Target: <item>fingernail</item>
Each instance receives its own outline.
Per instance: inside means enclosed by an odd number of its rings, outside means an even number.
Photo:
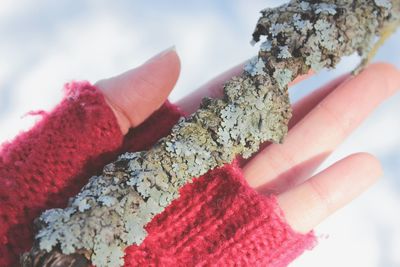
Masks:
[[[143,65],[145,65],[156,60],[158,60],[168,54],[172,51],[176,51],[176,46],[174,45],[162,51],[151,58],[144,63]]]

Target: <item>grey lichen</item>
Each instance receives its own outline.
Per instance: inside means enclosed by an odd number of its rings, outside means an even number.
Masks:
[[[270,32],[273,37],[279,36],[277,35],[286,31],[290,32],[289,25],[286,23],[278,23],[271,25]]]
[[[337,27],[326,20],[322,19],[318,19],[315,24],[314,27],[316,34],[317,38],[315,39],[316,43],[313,45],[320,45],[321,47],[326,49],[330,51],[334,51],[338,46],[340,41],[344,41],[342,37],[339,36],[338,31]],[[339,40],[335,38],[339,37]]]
[[[263,60],[257,57],[253,57],[244,67],[244,70],[252,76],[265,74],[264,70],[265,64]],[[268,49],[267,47],[266,49]]]
[[[260,51],[267,52],[271,51],[272,47],[272,42],[269,40],[267,40],[263,42],[260,46]]]
[[[293,23],[295,27],[295,29],[301,32],[301,34],[305,35],[309,32],[308,31],[313,29],[313,24],[308,20],[307,19],[305,20],[302,19],[300,14],[297,13],[293,15]]]
[[[278,69],[274,72],[273,76],[278,86],[281,90],[284,90],[292,80],[293,74],[293,72],[289,69]]]
[[[291,57],[292,57],[292,56],[289,50],[288,46],[280,46],[279,48],[279,52],[277,57],[281,59],[287,59]]]
[[[39,231],[36,237],[36,243],[43,256],[43,251],[51,253],[57,248],[64,254],[80,253],[91,260],[97,266],[122,266],[124,250],[127,246],[134,244],[140,245],[146,237],[145,225],[156,215],[160,213],[175,199],[179,197],[179,189],[207,171],[231,162],[238,153],[246,159],[259,149],[260,144],[266,141],[281,143],[288,130],[288,122],[291,116],[291,110],[288,94],[288,84],[297,76],[308,72],[311,68],[315,70],[325,67],[334,67],[341,57],[357,52],[363,56],[367,55],[375,37],[389,24],[398,18],[400,3],[381,0],[353,1],[338,0],[332,1],[304,1],[294,0],[276,9],[264,9],[253,34],[254,41],[258,42],[262,36],[265,36],[258,55],[245,65],[243,74],[233,78],[224,85],[224,97],[220,99],[203,98],[200,109],[187,118],[181,118],[173,128],[170,135],[160,140],[148,151],[123,154],[114,162],[106,166],[101,175],[92,177],[78,195],[70,199],[68,207],[64,209],[55,209],[44,212],[38,220]],[[28,262],[38,250],[36,246],[31,254],[26,254],[21,262]]]
[[[310,4],[306,1],[300,1],[299,6],[302,11],[307,11],[309,10]]]
[[[391,0],[376,0],[374,1],[377,6],[382,7],[388,9],[390,9],[392,6]]]
[[[316,8],[315,11],[316,14],[324,13],[332,15],[335,15],[337,12],[337,6],[335,4],[327,3],[320,3],[315,5]]]

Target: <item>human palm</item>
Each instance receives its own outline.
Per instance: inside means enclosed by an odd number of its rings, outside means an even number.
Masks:
[[[293,116],[289,125],[289,132],[283,144],[266,144],[249,160],[243,163],[243,173],[249,184],[261,194],[275,193],[278,197],[278,201],[289,224],[295,230],[302,233],[307,233],[326,217],[352,200],[376,181],[382,174],[381,165],[375,157],[366,153],[355,153],[341,160],[319,173],[312,175],[314,171],[357,126],[382,102],[395,93],[400,86],[400,72],[390,65],[381,63],[369,66],[358,76],[344,75],[333,80],[316,90],[293,105]],[[143,65],[117,76],[99,81],[95,84],[102,92],[117,118],[121,130],[124,134],[128,132],[129,128],[137,126],[162,105],[177,81],[180,69],[179,58],[174,50],[167,50],[151,59]],[[190,114],[197,109],[203,96],[222,97],[223,83],[231,77],[240,74],[243,66],[239,65],[217,77],[175,104],[186,114]],[[299,77],[293,82],[295,83],[308,77]]]

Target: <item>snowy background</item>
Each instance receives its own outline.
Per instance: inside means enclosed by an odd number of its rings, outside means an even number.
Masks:
[[[139,64],[163,49],[175,44],[182,61],[182,70],[180,79],[170,98],[173,102],[193,90],[217,74],[255,55],[257,48],[248,45],[260,9],[282,3],[282,1],[254,0],[150,1],[114,1],[92,0],[81,1],[63,0],[54,1],[2,0],[0,7],[0,142],[10,139],[23,129],[27,129],[39,118],[34,116],[22,116],[29,111],[41,109],[50,110],[62,97],[62,84],[73,79],[87,79],[91,82],[120,73]],[[376,155],[382,160],[385,172],[384,179],[368,192],[321,224],[316,230],[321,237],[320,243],[314,250],[303,255],[292,266],[362,266],[366,267],[381,266],[389,267],[400,266],[400,95],[398,94],[378,108],[366,122],[325,162],[324,167],[353,152],[367,151]],[[353,68],[358,60],[355,56],[343,61],[337,70],[320,74],[291,90],[291,96],[295,100],[329,79]],[[400,33],[396,33],[377,54],[376,60],[392,62],[400,68]]]

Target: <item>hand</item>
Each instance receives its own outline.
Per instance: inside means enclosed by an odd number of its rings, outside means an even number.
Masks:
[[[400,86],[400,72],[388,64],[373,64],[356,77],[345,75],[334,80],[294,104],[293,109],[293,117],[289,125],[290,131],[283,144],[269,144],[264,147],[243,166],[243,172],[249,184],[262,194],[272,193],[278,194],[278,200],[288,222],[294,230],[303,233],[308,232],[329,215],[352,200],[376,181],[382,174],[381,165],[375,157],[366,153],[357,153],[342,159],[323,171],[311,177],[312,173],[357,126],[382,102],[395,93]],[[174,50],[168,50],[155,57],[140,67],[133,69],[115,77],[97,82],[96,86],[102,90],[108,103],[114,111],[123,133],[127,133],[128,129],[141,123],[154,111],[160,107],[173,88],[179,75],[180,65],[178,57]],[[221,97],[223,83],[231,77],[241,73],[243,65],[239,65],[217,77],[177,103],[188,115],[198,108],[202,96]],[[295,82],[305,78],[300,76]]]

